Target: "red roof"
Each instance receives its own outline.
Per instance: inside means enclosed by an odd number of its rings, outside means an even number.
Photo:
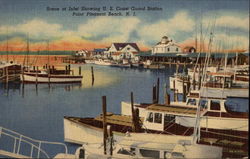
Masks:
[[[138,51],[140,51],[140,50],[136,43],[113,43],[116,49],[117,50],[121,50],[122,49],[127,46],[128,45],[132,46],[134,48]],[[121,49],[120,49],[120,48],[121,48]]]

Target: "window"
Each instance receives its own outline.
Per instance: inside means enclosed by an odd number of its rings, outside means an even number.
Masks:
[[[170,50],[170,48],[167,48],[168,53]]]
[[[220,110],[220,101],[211,100],[213,101],[211,101],[211,105],[210,109],[213,110]]]
[[[177,53],[178,52],[178,48],[176,48]]]
[[[200,105],[202,109],[207,109],[207,100],[200,100]]]
[[[164,123],[170,123],[168,122],[174,123],[175,121],[175,116],[170,114],[165,114],[164,119]]]
[[[188,99],[187,105],[196,105],[196,99]]]
[[[128,155],[134,154],[126,149],[122,148],[120,149],[119,149],[117,153],[119,154]]]
[[[162,114],[160,113],[155,113],[154,120],[155,123],[162,123]]]
[[[149,122],[153,122],[153,113],[151,111],[148,115],[147,121]]]
[[[127,49],[128,50],[130,50],[129,46]]]
[[[160,158],[160,152],[155,150],[150,150],[140,149],[140,153],[142,156],[143,157],[149,157],[156,158]]]

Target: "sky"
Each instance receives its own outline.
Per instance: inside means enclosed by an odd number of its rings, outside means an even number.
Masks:
[[[198,48],[200,41],[204,41],[203,44],[204,48],[208,47],[209,40],[212,41],[212,46],[214,50],[249,50],[249,0],[136,0],[41,0],[0,0],[0,51],[6,51],[8,42],[8,50],[13,51],[25,51],[28,40],[32,51],[45,50],[49,47],[50,50],[77,50],[84,49],[91,50],[95,48],[103,48],[108,47],[115,42],[134,42],[138,44],[141,50],[148,50],[158,42],[160,41],[162,36],[167,36],[182,47],[195,45],[195,37],[198,37]],[[96,13],[106,13],[106,16],[86,16],[87,12]],[[81,7],[98,9],[93,11],[81,11]],[[121,12],[121,16],[108,16],[108,12],[117,13]],[[68,9],[74,7],[80,9],[77,11],[72,11]],[[59,8],[59,11],[53,11],[47,8]],[[145,8],[145,10],[132,10],[132,8]],[[148,10],[147,7],[158,8],[158,10]],[[129,9],[126,11],[121,11],[120,8]],[[72,15],[74,14],[84,14],[80,16]],[[129,16],[126,16],[126,12],[129,12]],[[107,8],[104,12],[103,7]],[[111,6],[113,10],[109,10]],[[61,9],[66,7],[66,10]]]

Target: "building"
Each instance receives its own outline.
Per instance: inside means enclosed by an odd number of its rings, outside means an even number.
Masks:
[[[166,36],[163,36],[160,42],[159,42],[153,47],[152,48],[152,54],[167,53],[181,53],[181,49],[180,46],[179,46],[171,39]]]
[[[187,46],[183,49],[183,53],[195,53],[196,51],[196,49],[192,46]]]
[[[80,50],[76,51],[75,56],[78,56],[87,57],[89,53],[87,50],[81,49],[83,50]]]
[[[92,53],[92,57],[100,58],[104,56],[104,52],[108,49],[106,48],[97,48],[93,50]]]
[[[130,59],[136,61],[140,60],[139,59],[138,54],[138,52],[116,52],[111,55],[112,59],[118,61],[124,59]]]
[[[134,59],[140,50],[136,43],[112,43],[112,44],[108,49],[108,50],[104,52],[104,57],[107,58],[111,58],[115,60],[128,59]]]

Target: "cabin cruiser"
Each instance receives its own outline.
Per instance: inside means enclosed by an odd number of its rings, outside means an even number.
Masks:
[[[84,159],[88,159],[89,158],[93,159],[108,158],[118,158],[122,159],[135,158],[156,158],[156,159],[160,158],[164,159],[181,158],[222,158],[222,148],[217,146],[205,145],[196,144],[192,143],[192,137],[182,136],[165,135],[157,134],[133,133],[127,133],[125,137],[119,142],[115,143],[109,142],[108,145],[112,144],[112,150],[110,148],[111,146],[107,146],[106,153],[104,155],[104,147],[102,143],[85,144],[81,147],[76,150],[76,156],[80,156]],[[208,153],[212,151],[214,153]]]

